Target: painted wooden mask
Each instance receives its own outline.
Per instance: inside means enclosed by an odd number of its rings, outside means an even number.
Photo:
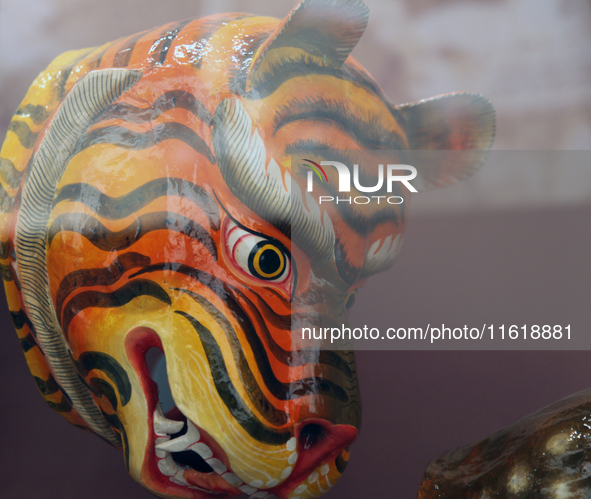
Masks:
[[[225,14],[171,24],[95,48],[61,54],[34,82],[12,121],[1,154],[1,260],[9,307],[30,369],[47,403],[68,420],[122,449],[131,475],[157,497],[201,499],[245,494],[254,498],[312,498],[329,491],[344,471],[362,419],[354,353],[307,348],[292,339],[302,327],[347,324],[346,313],[362,280],[391,266],[401,243],[406,205],[320,206],[304,191],[308,170],[291,158],[300,153],[317,163],[319,150],[469,150],[463,161],[419,165],[414,185],[420,190],[451,184],[468,176],[479,167],[494,135],[494,113],[489,102],[478,94],[454,94],[403,106],[392,106],[370,75],[349,55],[367,26],[368,10],[360,0],[302,0],[284,20],[241,14]],[[165,376],[151,375],[146,353],[156,347],[165,357]],[[335,172],[327,170],[327,188],[336,182]],[[159,402],[167,393],[172,402],[163,409]],[[299,239],[292,239],[292,227],[298,223]]]

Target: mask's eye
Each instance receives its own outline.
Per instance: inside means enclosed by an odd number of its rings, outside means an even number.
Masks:
[[[259,241],[251,249],[247,258],[250,272],[256,277],[267,280],[274,280],[281,276],[284,272],[288,265],[284,253],[276,246],[266,241]]]
[[[289,280],[291,276],[290,259],[289,254],[282,244],[273,239],[247,231],[230,219],[226,225],[225,235],[227,252],[234,264],[249,275],[258,279],[274,283],[283,283]]]

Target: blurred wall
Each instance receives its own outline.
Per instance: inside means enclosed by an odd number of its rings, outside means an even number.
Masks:
[[[494,149],[591,149],[591,2],[583,0],[366,0],[371,10],[368,29],[353,54],[374,76],[395,103],[404,103],[454,91],[478,91],[491,99],[498,113],[498,130]],[[98,45],[122,36],[183,18],[238,10],[283,18],[293,6],[296,0],[169,0],[165,2],[150,0],[0,0],[0,130],[4,130],[32,80],[54,57],[66,50]],[[446,194],[425,195],[417,201],[415,211],[424,212],[464,209],[494,209],[523,206],[572,204],[581,200],[581,185],[586,185],[584,196],[591,196],[590,171],[567,171],[571,181],[566,188],[554,177],[555,165],[543,165],[523,174],[486,168],[466,187],[454,191],[455,203],[445,203]],[[516,186],[520,189],[499,199],[495,192]],[[544,189],[542,200],[532,185]]]

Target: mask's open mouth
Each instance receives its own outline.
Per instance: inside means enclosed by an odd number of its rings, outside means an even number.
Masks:
[[[127,345],[128,354],[140,378],[140,382],[146,396],[150,418],[149,424],[152,429],[148,442],[142,473],[142,479],[147,485],[157,488],[158,492],[181,497],[187,497],[188,490],[194,490],[193,499],[204,499],[210,497],[228,499],[245,494],[251,498],[264,499],[279,499],[269,490],[260,490],[242,481],[231,469],[228,458],[223,450],[210,435],[187,418],[176,406],[169,386],[166,368],[166,361],[160,339],[155,332],[142,329],[134,331],[128,338]]]
[[[220,451],[215,452],[215,442],[183,415],[178,409],[174,408],[164,416],[159,405],[157,405],[153,417],[154,443],[154,453],[159,472],[174,484],[206,492],[220,494],[240,495],[245,492],[237,488],[245,485],[217,456],[227,461]]]

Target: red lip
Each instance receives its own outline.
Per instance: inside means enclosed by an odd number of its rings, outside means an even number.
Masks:
[[[319,463],[326,463],[334,461],[341,452],[343,448],[347,447],[355,441],[358,435],[358,431],[355,427],[348,425],[333,425],[327,421],[322,419],[308,419],[300,423],[296,428],[296,438],[298,442],[298,460],[288,480],[280,485],[273,489],[273,493],[281,498],[286,497],[290,493],[312,473],[315,469],[319,467]],[[307,448],[302,443],[304,440],[301,434],[311,427],[317,427],[323,441],[320,445],[311,445]]]

